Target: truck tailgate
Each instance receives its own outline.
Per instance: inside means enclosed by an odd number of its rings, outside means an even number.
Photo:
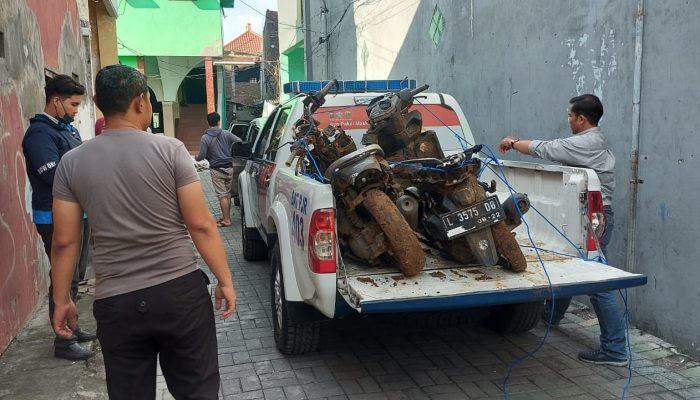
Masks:
[[[491,267],[477,266],[461,266],[437,256],[427,255],[426,268],[418,276],[407,278],[396,269],[372,268],[345,259],[346,276],[341,270],[338,274],[339,287],[345,287],[351,304],[364,313],[404,312],[477,307],[502,304],[521,303],[543,300],[551,296],[549,285],[542,267],[532,250],[525,250],[529,262],[527,271],[515,274],[498,266]],[[556,297],[566,297],[644,285],[648,279],[643,275],[630,273],[598,263],[544,253],[543,260],[552,283]]]

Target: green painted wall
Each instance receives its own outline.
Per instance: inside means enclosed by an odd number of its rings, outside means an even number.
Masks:
[[[117,39],[119,56],[141,55],[150,56],[223,56],[221,5],[219,0],[176,1],[172,0],[119,0],[120,15],[117,19]]]
[[[299,47],[294,50],[288,54],[289,64],[289,71],[290,81],[294,81],[305,80],[305,70],[304,55],[304,51],[303,47]]]
[[[280,56],[280,65],[281,89],[284,84],[293,81],[305,80],[304,41],[301,41],[296,44],[285,51]],[[291,98],[294,94],[287,94],[287,98]]]
[[[137,57],[135,56],[119,56],[119,63],[123,65],[124,65],[137,69],[138,67]]]

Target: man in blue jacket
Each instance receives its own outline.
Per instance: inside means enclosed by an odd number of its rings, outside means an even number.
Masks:
[[[71,125],[83,99],[85,88],[71,77],[64,75],[58,75],[48,81],[45,88],[46,102],[43,112],[30,119],[30,125],[26,132],[22,143],[28,177],[32,188],[32,198],[33,220],[39,234],[43,240],[46,253],[51,259],[51,247],[53,231],[52,194],[54,175],[57,166],[64,154],[83,143],[77,130]],[[94,354],[77,343],[96,339],[95,334],[77,328],[72,339],[66,339],[56,336],[54,343],[54,357],[72,360],[85,360]],[[79,251],[78,264],[84,263],[87,253],[87,244],[89,237],[87,223],[83,221],[82,242]],[[79,275],[79,268],[76,268],[71,288],[71,296],[75,302],[77,298]],[[52,294],[54,285],[49,285],[49,318],[52,319],[55,307]]]

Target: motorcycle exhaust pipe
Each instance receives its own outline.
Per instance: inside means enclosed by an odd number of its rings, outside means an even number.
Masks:
[[[402,195],[397,199],[395,203],[401,214],[402,214],[409,225],[414,231],[418,231],[419,208],[419,204],[418,200],[414,197],[409,195]]]
[[[519,226],[522,222],[521,216],[527,213],[530,208],[530,202],[526,193],[516,193],[512,196],[509,196],[507,200],[502,204],[506,217],[505,224],[512,230]],[[518,208],[520,209],[520,213],[518,212]],[[515,201],[512,199],[515,198]]]

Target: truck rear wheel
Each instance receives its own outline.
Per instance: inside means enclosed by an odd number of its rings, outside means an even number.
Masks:
[[[320,340],[320,321],[316,320],[300,321],[293,320],[289,314],[289,305],[285,295],[284,282],[280,254],[279,244],[277,241],[273,248],[271,260],[272,271],[271,276],[271,298],[274,338],[278,349],[284,354],[301,354],[313,351],[318,347]]]
[[[403,216],[386,194],[378,190],[370,190],[364,194],[365,199],[362,204],[367,211],[371,214],[373,218],[379,225],[389,245],[391,256],[397,263],[399,268],[404,275],[409,277],[420,273],[423,269],[425,264],[426,258],[417,236],[408,224]]]
[[[544,304],[541,300],[536,302],[513,304],[495,306],[484,322],[485,326],[494,331],[500,333],[523,333],[528,331],[535,327],[541,317],[544,308]]]
[[[499,257],[499,263],[505,268],[515,272],[522,272],[526,270],[527,266],[527,262],[523,253],[514,235],[503,221],[499,221],[491,227],[494,240]]]
[[[246,226],[244,209],[241,205],[241,227],[243,254],[246,261],[256,261],[265,259],[268,253],[268,249],[266,244],[256,228],[249,228]]]

